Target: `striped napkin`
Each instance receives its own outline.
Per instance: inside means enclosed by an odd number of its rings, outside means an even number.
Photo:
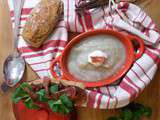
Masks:
[[[116,86],[105,86],[97,88],[90,90],[86,90],[88,98],[86,102],[80,106],[102,109],[109,109],[118,108],[126,105],[132,100],[136,98],[144,89],[150,82],[153,78],[155,74],[158,67],[160,52],[160,34],[159,34],[155,24],[149,16],[142,10],[137,6],[133,4],[126,2],[120,2],[116,4],[116,9],[117,9],[126,15],[129,20],[132,21],[133,25],[128,24],[124,21],[121,18],[116,10],[111,12],[109,7],[107,6],[93,10],[88,11],[83,14],[80,18],[75,11],[75,6],[78,2],[78,0],[63,0],[64,4],[64,19],[60,21],[53,33],[43,45],[41,48],[34,48],[27,44],[20,35],[19,38],[18,49],[21,53],[25,60],[31,67],[40,77],[49,76],[50,74],[49,67],[52,60],[58,55],[62,52],[68,40],[68,31],[73,32],[77,32],[81,33],[91,29],[110,29],[117,30],[123,33],[128,34],[134,34],[144,39],[145,38],[148,44],[142,57],[136,61],[135,61],[133,65],[126,75],[122,80],[120,84]],[[22,14],[21,19],[20,31],[22,32],[24,26],[29,13],[32,9],[40,0],[26,0],[24,6]],[[14,28],[13,5],[13,0],[9,0],[10,13]]]

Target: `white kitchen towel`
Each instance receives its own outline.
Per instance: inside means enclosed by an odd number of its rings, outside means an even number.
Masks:
[[[107,6],[97,9],[85,12],[82,17],[78,16],[78,15],[75,11],[75,6],[78,2],[78,0],[63,0],[64,4],[64,20],[61,20],[59,24],[52,34],[50,38],[45,42],[41,48],[34,48],[27,44],[20,35],[20,40],[18,46],[18,48],[25,60],[37,74],[41,77],[47,76],[50,74],[49,69],[50,64],[53,59],[63,50],[68,40],[68,35],[67,31],[74,32],[84,32],[88,30],[95,29],[110,29],[117,30],[120,32],[127,34],[133,34],[137,35],[142,38],[146,38],[146,42],[150,44],[145,47],[145,51],[142,57],[136,61],[135,61],[133,65],[126,75],[122,80],[120,84],[116,86],[105,86],[97,88],[90,90],[86,90],[88,98],[86,102],[80,106],[103,109],[109,109],[118,108],[126,105],[132,100],[136,98],[144,89],[150,82],[153,78],[155,74],[158,67],[160,51],[160,34],[159,34],[155,24],[151,18],[142,10],[137,6],[133,4],[126,2],[121,2],[116,5],[117,9],[122,12],[127,16],[129,20],[133,22],[133,26],[128,24],[122,20],[117,11],[115,10],[111,12],[109,7]],[[22,14],[21,21],[20,29],[22,31],[26,21],[29,13],[31,10],[40,0],[26,0]],[[12,22],[14,23],[13,10],[13,0],[8,1],[9,4]]]

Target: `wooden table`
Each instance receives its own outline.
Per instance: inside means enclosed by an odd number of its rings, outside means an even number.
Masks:
[[[11,23],[9,18],[9,14],[7,3],[6,5],[6,0],[0,0],[0,83],[2,83],[3,79],[3,75],[2,71],[3,63],[5,59],[11,51],[11,36],[12,38]],[[159,103],[160,97],[160,69],[159,69],[150,85],[144,90],[143,94],[141,94],[137,100],[138,102],[148,106],[151,106],[153,110],[153,118],[152,116],[151,120],[160,120],[160,101]],[[112,114],[117,113],[113,111],[101,110],[97,110],[85,108],[82,108],[77,110],[78,112],[78,120],[104,120],[109,116]],[[10,97],[12,90],[10,93],[4,94],[0,93],[0,120],[15,120],[15,118],[12,109],[12,105]],[[160,4],[160,0],[153,0],[149,6],[145,7],[145,12],[146,10],[148,14],[151,15],[154,20],[157,24],[160,29]],[[37,77],[31,70],[27,65],[27,70],[25,76],[24,75],[25,79],[33,78],[32,79],[37,78]],[[74,36],[72,35],[71,35],[72,37]]]

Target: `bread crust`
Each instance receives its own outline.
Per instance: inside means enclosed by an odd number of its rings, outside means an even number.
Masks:
[[[34,8],[33,9],[30,14],[24,28],[23,33],[22,31],[22,36],[27,43],[28,43],[32,46],[37,48],[40,47],[43,43],[48,37],[52,32],[56,26],[63,11],[63,2],[60,0],[41,0],[41,2]]]

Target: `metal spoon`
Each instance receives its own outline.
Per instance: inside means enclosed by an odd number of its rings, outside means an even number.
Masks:
[[[14,44],[13,49],[13,53],[8,56],[4,63],[3,69],[5,81],[2,85],[2,89],[4,92],[8,90],[9,87],[13,87],[14,86],[20,81],[23,76],[25,68],[25,62],[24,60],[18,52],[17,50],[18,40],[19,28],[21,12],[24,4],[24,0],[15,0],[13,1],[14,5],[14,15],[15,19],[14,30],[14,36],[13,40]]]

